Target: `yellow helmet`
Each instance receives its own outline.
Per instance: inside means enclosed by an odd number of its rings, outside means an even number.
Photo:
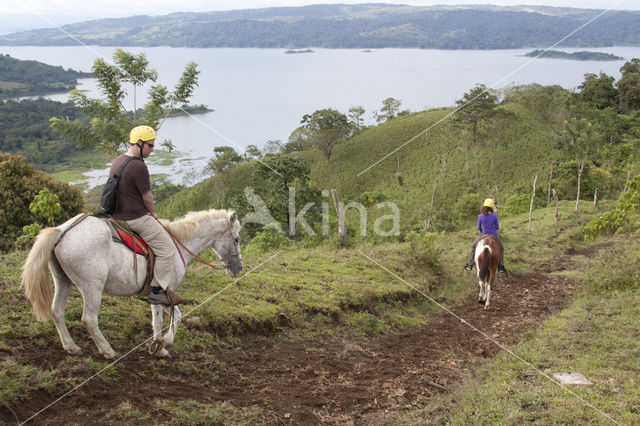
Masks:
[[[494,202],[493,199],[489,198],[485,199],[483,206],[486,207],[495,208]]]
[[[140,140],[146,142],[151,140],[156,139],[156,134],[153,128],[145,125],[141,125],[133,128],[130,133],[130,143],[133,144],[137,143]]]

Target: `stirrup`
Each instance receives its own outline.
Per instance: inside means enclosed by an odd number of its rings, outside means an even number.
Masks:
[[[183,298],[171,290],[167,288],[166,292],[171,305],[188,304],[198,304],[198,302],[194,300],[188,299]]]

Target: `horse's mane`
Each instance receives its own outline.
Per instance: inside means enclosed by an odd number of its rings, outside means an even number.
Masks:
[[[192,237],[198,227],[198,223],[204,219],[212,218],[213,219],[228,219],[230,214],[227,210],[220,210],[213,209],[209,210],[188,213],[184,216],[173,221],[160,220],[178,240],[186,240]]]

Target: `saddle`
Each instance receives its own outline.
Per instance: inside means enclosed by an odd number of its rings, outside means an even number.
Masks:
[[[145,297],[149,295],[151,291],[151,283],[153,279],[153,275],[155,259],[155,255],[148,245],[140,236],[130,229],[126,222],[119,221],[111,217],[104,219],[107,223],[111,232],[113,241],[124,244],[133,252],[134,273],[137,281],[137,254],[143,255],[147,259],[146,275],[138,296]]]

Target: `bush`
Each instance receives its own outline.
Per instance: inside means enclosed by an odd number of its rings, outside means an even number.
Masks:
[[[263,227],[262,231],[257,232],[254,237],[249,243],[247,247],[248,250],[253,250],[266,251],[272,249],[277,249],[285,246],[291,243],[287,236],[278,230],[271,226]]]
[[[454,205],[453,209],[454,211],[454,217],[456,217],[459,222],[466,222],[471,220],[477,217],[480,212],[480,207],[482,206],[483,200],[479,194],[465,194],[458,199]]]
[[[437,273],[442,272],[442,266],[440,262],[440,249],[436,242],[437,234],[433,233],[426,233],[422,234],[414,231],[411,231],[405,235],[405,241],[409,242],[408,250],[408,254],[413,261],[419,266],[427,267]]]
[[[500,213],[507,215],[516,215],[528,212],[531,205],[531,194],[524,194],[510,197],[505,201],[504,206],[500,209]],[[540,188],[536,188],[536,196],[534,199],[534,209],[544,207],[546,207],[546,197],[543,190]]]

